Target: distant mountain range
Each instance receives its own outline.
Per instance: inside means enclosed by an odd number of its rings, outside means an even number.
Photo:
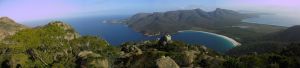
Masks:
[[[283,30],[287,28],[287,27],[278,26],[262,24],[243,22],[241,21],[244,19],[248,18],[257,17],[258,15],[252,13],[250,14],[244,14],[231,10],[217,8],[216,10],[209,12],[204,11],[200,9],[186,10],[181,10],[164,12],[144,13],[139,13],[129,18],[128,19],[125,23],[134,30],[142,33],[149,36],[155,35],[166,34],[172,34],[182,30],[190,30],[203,31],[210,32],[223,35],[232,38],[237,41],[243,44],[247,44],[256,41],[258,37],[259,38],[265,35]]]
[[[135,15],[134,14],[131,18],[130,17],[126,23],[135,30],[139,32],[141,32],[147,35],[151,35],[163,33],[162,34],[170,33],[174,33],[181,30],[188,30],[193,29],[191,30],[196,30],[211,31],[216,29],[214,28],[227,27],[238,26],[242,24],[247,27],[249,26],[254,27],[252,23],[251,24],[245,23],[248,25],[244,25],[246,24],[240,21],[247,18],[255,17],[258,15],[248,14],[242,14],[232,10],[223,9],[217,8],[215,11],[209,12],[204,11],[200,9],[188,10],[181,10],[164,12],[144,13],[139,13]]]
[[[17,23],[13,20],[7,17],[0,17],[0,40],[9,35],[11,35],[15,33],[16,31],[21,30],[26,28],[29,28],[25,26]]]

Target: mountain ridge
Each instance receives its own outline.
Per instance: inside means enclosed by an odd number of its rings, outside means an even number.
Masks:
[[[206,30],[207,29],[212,29],[216,27],[223,26],[231,26],[241,24],[240,20],[252,17],[256,16],[255,15],[243,14],[230,10],[218,8],[216,10],[209,12],[203,11],[202,9],[184,10],[170,11],[164,12],[144,13],[138,13],[129,18],[126,23],[132,28],[136,31],[139,32],[146,34],[153,35],[162,33],[163,34],[170,33],[174,33],[181,30],[185,30],[194,29],[194,28]]]

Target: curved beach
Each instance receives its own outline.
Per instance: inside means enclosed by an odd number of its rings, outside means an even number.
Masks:
[[[202,31],[190,30],[183,30],[181,31],[177,31],[180,32],[184,32],[188,31],[197,32],[205,33],[217,36],[225,39],[229,41],[235,46],[240,46],[242,44],[238,42],[233,39],[226,36],[214,33]]]

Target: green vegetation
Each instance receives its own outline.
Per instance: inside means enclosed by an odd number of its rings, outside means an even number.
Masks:
[[[102,66],[108,66],[109,61],[107,60],[109,59],[104,59],[102,58],[107,58],[116,54],[118,50],[114,47],[108,46],[108,43],[104,40],[100,39],[97,37],[90,36],[74,37],[74,38],[69,36],[71,35],[76,36],[76,32],[71,28],[65,28],[67,25],[62,23],[58,21],[56,21],[44,26],[31,29],[25,29],[16,33],[15,35],[7,37],[7,38],[2,41],[0,46],[1,54],[0,52],[1,57],[0,62],[3,62],[2,67],[8,66],[11,67],[19,67],[17,66],[26,67],[76,67],[81,67],[85,65],[90,65],[94,63],[98,63],[107,64]],[[88,55],[83,55],[79,56],[79,54],[85,54],[85,51],[90,51],[86,54]],[[87,59],[85,58],[80,58],[82,57],[92,57]],[[97,67],[99,67],[99,65],[97,64],[93,64]],[[96,62],[92,60],[100,60]],[[60,26],[62,25],[65,26],[65,27]]]

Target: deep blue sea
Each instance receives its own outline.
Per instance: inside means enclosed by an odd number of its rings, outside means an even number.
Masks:
[[[100,16],[96,16],[92,17],[80,17],[76,18],[60,19],[59,20],[69,24],[78,32],[82,35],[89,35],[98,36],[106,40],[112,45],[117,46],[125,42],[134,41],[152,40],[156,40],[160,37],[158,36],[154,36],[150,37],[134,31],[130,28],[123,24],[118,24],[102,23],[103,20],[115,19],[119,19],[127,17],[125,16],[104,16],[106,17]],[[182,41],[191,44],[200,44],[212,49],[213,49],[221,53],[222,53],[234,47],[234,46],[230,41],[218,36],[206,33],[189,31],[185,31],[187,32],[182,32],[175,34],[172,35],[172,39],[175,40]],[[26,25],[33,26],[42,25],[47,23],[51,21],[49,20],[45,20],[43,21],[30,22]]]

